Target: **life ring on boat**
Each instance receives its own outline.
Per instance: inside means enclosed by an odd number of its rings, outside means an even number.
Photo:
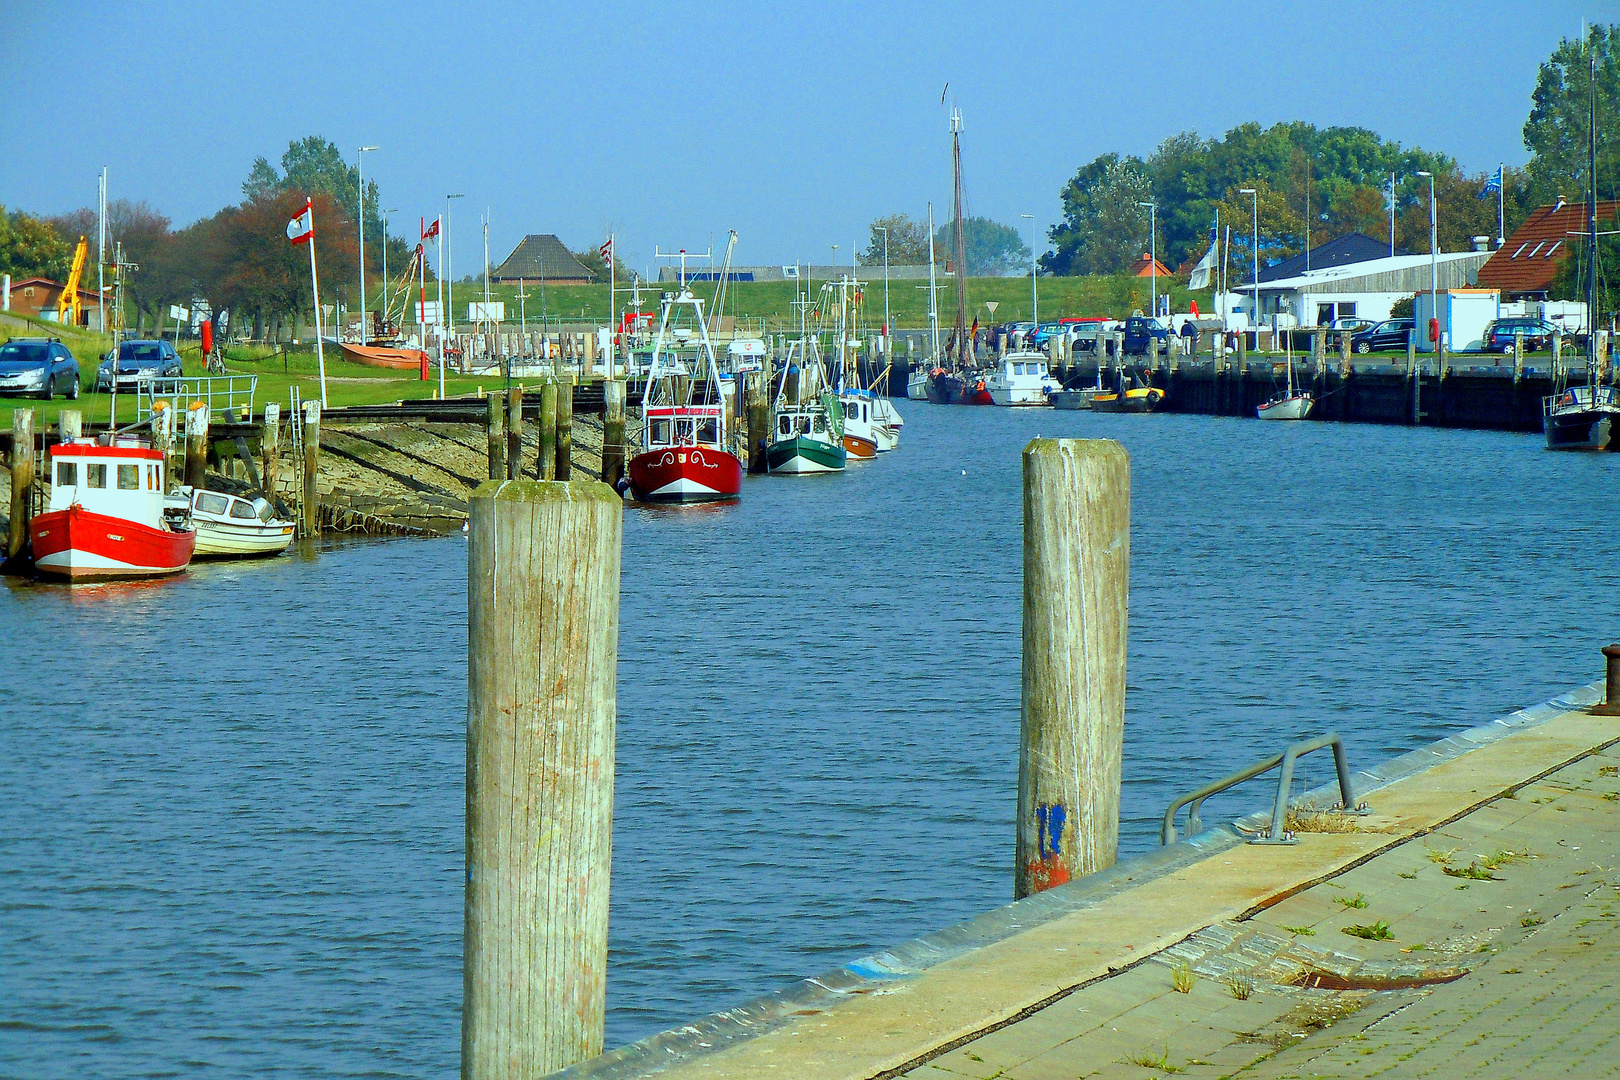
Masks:
[[[1158,388],[1150,388],[1146,395],[1146,399],[1150,406],[1156,406],[1163,397],[1163,393]]]

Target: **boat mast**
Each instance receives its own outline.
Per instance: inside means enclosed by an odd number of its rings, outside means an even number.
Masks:
[[[935,230],[931,201],[927,210],[929,246],[929,323],[933,362],[938,365],[940,349],[935,262],[934,234]]]
[[[1596,47],[1589,47],[1589,116],[1588,149],[1587,252],[1587,348],[1588,380],[1593,408],[1598,405],[1597,388],[1598,371],[1596,265],[1597,255],[1596,202]],[[1587,45],[1593,46],[1589,38]]]
[[[957,290],[957,310],[955,326],[953,333],[955,358],[958,367],[964,365],[964,352],[969,347],[966,316],[967,308],[966,293],[965,241],[962,212],[962,179],[959,136],[962,128],[962,119],[959,110],[953,107],[950,118],[952,138],[954,219],[954,250],[956,262]]]

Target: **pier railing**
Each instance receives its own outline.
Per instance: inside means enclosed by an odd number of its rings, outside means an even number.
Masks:
[[[136,422],[146,421],[150,418],[158,402],[164,402],[173,416],[184,416],[191,402],[201,402],[207,405],[210,416],[220,416],[223,410],[245,408],[248,416],[253,411],[258,375],[229,375],[225,376],[160,378],[139,381],[135,392]]]

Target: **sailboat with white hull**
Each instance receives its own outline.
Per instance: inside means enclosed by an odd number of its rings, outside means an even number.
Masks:
[[[1295,387],[1291,348],[1286,354],[1286,389],[1257,407],[1257,416],[1263,420],[1303,420],[1308,417],[1315,403],[1310,393]]]

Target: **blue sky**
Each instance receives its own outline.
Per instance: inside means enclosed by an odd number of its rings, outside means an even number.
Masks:
[[[1043,231],[1060,215],[1059,188],[1078,166],[1109,150],[1147,155],[1162,138],[1186,129],[1216,135],[1243,121],[1362,125],[1399,142],[1451,153],[1470,172],[1526,160],[1521,133],[1538,64],[1585,20],[1620,21],[1620,3],[1175,3],[884,3],[440,4],[245,2],[18,5],[0,42],[0,89],[11,103],[0,170],[0,204],[46,214],[93,204],[98,170],[109,166],[111,196],[146,200],[182,225],[235,201],[255,155],[277,160],[290,139],[321,133],[345,149],[378,144],[365,163],[401,231],[438,212],[448,191],[466,192],[453,215],[456,277],[479,264],[478,216],[488,207],[492,257],[499,261],[525,232],[556,232],[575,248],[599,242],[611,226],[630,265],[652,268],[654,247],[702,249],[736,228],[740,264],[845,258],[872,218],[901,210],[920,216],[931,199],[942,218],[950,197],[949,140],[942,90],[962,109],[968,210],[1028,229],[1020,214],[1035,213]],[[72,89],[59,108],[48,92],[59,81]]]

